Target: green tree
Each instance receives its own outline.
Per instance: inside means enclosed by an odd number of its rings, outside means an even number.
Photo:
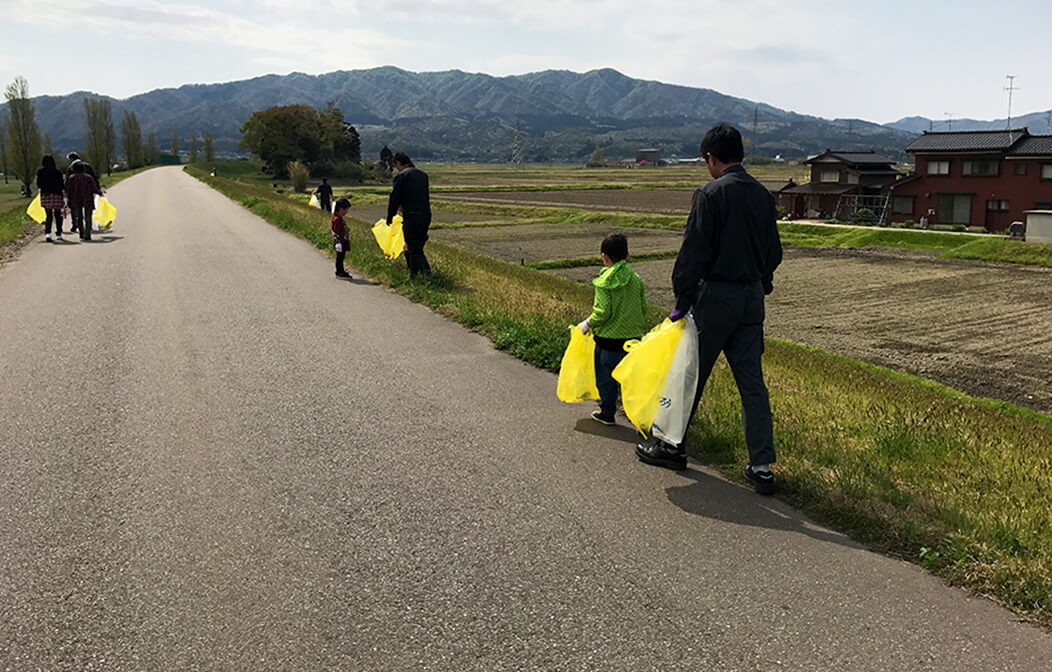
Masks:
[[[385,169],[389,171],[393,169],[393,151],[385,144],[381,150],[379,156],[380,162]]]
[[[605,163],[603,151],[597,143],[595,149],[586,163],[586,166],[591,168],[604,167]]]
[[[207,163],[212,164],[215,162],[215,150],[214,141],[211,131],[206,131],[204,136],[203,145],[204,156]]]
[[[286,177],[288,163],[295,160],[313,163],[321,157],[322,135],[316,110],[308,105],[292,105],[294,106],[273,107],[255,113],[241,126],[242,138],[239,144],[263,160],[266,170],[276,177]]]
[[[339,162],[348,161],[356,163],[360,162],[361,157],[360,146],[360,137],[353,125],[345,122],[341,110],[330,100],[324,109],[318,112],[318,119],[322,137],[321,158],[333,162]]]
[[[43,155],[47,155],[55,157],[55,152],[49,133],[45,132],[42,135],[42,151]]]
[[[86,160],[93,165],[99,174],[105,169],[106,174],[110,174],[116,154],[116,136],[113,125],[111,105],[109,100],[84,98],[84,102],[87,121]]]
[[[31,186],[32,180],[41,158],[41,140],[39,128],[35,121],[35,109],[30,99],[28,82],[24,77],[18,76],[13,83],[7,86],[5,93],[8,104],[8,143],[13,168],[18,178],[28,190]]]
[[[138,168],[145,164],[142,140],[141,128],[134,112],[125,111],[121,126],[121,136],[126,168],[131,169]]]
[[[198,158],[198,152],[196,132],[191,132],[189,138],[188,163],[193,164],[197,162]]]
[[[146,163],[149,165],[156,165],[160,164],[160,151],[157,145],[155,132],[149,131],[147,138],[147,142],[145,151]]]
[[[4,177],[4,183],[8,185],[8,168],[7,145],[7,122],[6,118],[0,118],[0,172],[2,172]]]
[[[170,145],[171,153],[177,157],[179,156],[179,143],[178,138],[177,131],[173,130],[171,134],[171,138]]]

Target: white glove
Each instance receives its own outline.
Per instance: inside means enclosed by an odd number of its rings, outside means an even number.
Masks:
[[[590,321],[586,319],[580,323],[579,323],[578,327],[583,335],[588,334],[591,329]]]
[[[340,243],[336,243],[335,246],[336,253],[337,252],[342,252],[342,246]]]

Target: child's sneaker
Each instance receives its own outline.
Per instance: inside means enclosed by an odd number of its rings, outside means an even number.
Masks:
[[[604,425],[611,426],[615,425],[616,423],[615,417],[603,414],[601,410],[595,410],[591,415],[592,419]]]
[[[48,233],[45,236],[45,241],[48,242],[52,242],[52,234]]]

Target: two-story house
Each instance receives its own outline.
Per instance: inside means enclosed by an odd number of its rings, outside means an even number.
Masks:
[[[915,156],[915,172],[891,186],[890,221],[895,223],[926,218],[929,224],[980,226],[992,231],[1006,230],[1013,221],[1024,221],[1026,210],[1052,208],[1052,136],[1030,135],[1026,128],[995,131],[926,132],[905,149]]]
[[[900,177],[901,173],[894,168],[894,160],[871,152],[844,152],[827,150],[805,162],[811,167],[811,179],[809,183],[790,187],[781,191],[781,195],[792,195],[792,205],[790,209],[794,216],[829,217],[848,218],[860,209],[880,210],[886,201],[886,188]]]

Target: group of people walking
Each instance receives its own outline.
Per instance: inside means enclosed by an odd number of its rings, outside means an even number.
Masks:
[[[40,194],[41,206],[45,212],[45,239],[49,242],[62,239],[63,215],[64,208],[68,206],[71,220],[71,233],[75,232],[79,234],[81,240],[91,240],[92,218],[95,196],[102,194],[95,170],[75,153],[71,153],[67,157],[69,164],[65,174],[58,169],[53,155],[45,155],[42,160],[42,166],[37,173],[37,187]],[[54,238],[51,230],[54,223]]]

